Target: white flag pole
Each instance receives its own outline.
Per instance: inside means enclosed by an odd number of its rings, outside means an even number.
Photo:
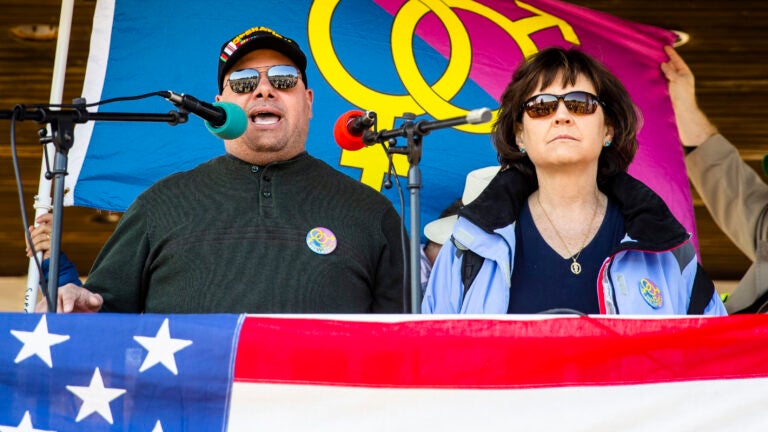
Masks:
[[[74,4],[74,0],[62,0],[62,5],[59,22],[57,43],[49,103],[54,104],[61,104],[66,73],[66,68],[71,31]],[[46,154],[49,161],[53,161],[54,149],[53,144],[49,143],[44,146],[44,153],[41,168],[38,191],[35,197],[35,219],[51,210],[51,181],[45,177],[46,171]],[[26,289],[24,300],[25,312],[29,313],[33,312],[38,297],[40,276],[34,258],[30,258]],[[37,253],[38,260],[42,260],[42,253]],[[50,124],[47,135],[51,136]],[[49,276],[57,279],[58,275],[49,275]]]

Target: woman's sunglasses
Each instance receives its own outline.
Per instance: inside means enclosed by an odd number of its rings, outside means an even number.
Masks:
[[[588,115],[596,112],[598,105],[603,104],[596,95],[583,91],[573,91],[563,95],[543,94],[535,95],[524,102],[522,109],[532,118],[543,118],[553,114],[557,111],[560,100],[562,101],[570,113],[578,115]]]
[[[238,70],[231,73],[227,81],[233,92],[239,94],[252,92],[257,88],[260,81],[261,74],[265,72],[269,83],[276,89],[282,90],[294,88],[297,84],[299,79],[299,72],[296,67],[289,65],[275,65]]]

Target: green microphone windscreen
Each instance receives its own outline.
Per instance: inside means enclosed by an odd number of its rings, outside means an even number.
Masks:
[[[212,133],[218,137],[226,140],[230,140],[241,136],[247,128],[248,120],[244,110],[237,104],[230,102],[214,102],[213,105],[220,107],[226,112],[226,120],[224,124],[218,127],[214,127],[207,121],[205,121],[206,128]]]

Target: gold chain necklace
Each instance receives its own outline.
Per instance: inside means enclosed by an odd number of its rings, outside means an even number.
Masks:
[[[585,235],[581,247],[576,254],[571,254],[570,249],[547,213],[540,201],[540,194],[538,191],[536,195],[537,202],[549,223],[554,230],[557,236],[562,243],[573,262],[571,263],[570,268],[571,272],[575,275],[581,274],[582,267],[578,260],[583,250],[586,246],[587,241],[596,217],[599,204],[599,197],[596,193],[596,203],[592,218]]]

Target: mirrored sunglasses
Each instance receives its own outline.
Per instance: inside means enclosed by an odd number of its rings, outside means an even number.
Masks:
[[[266,73],[267,78],[272,87],[281,90],[294,88],[297,84],[299,79],[299,72],[296,67],[289,65],[275,65],[238,70],[231,73],[227,81],[228,84],[234,93],[240,94],[253,92],[258,86],[260,79],[262,73]]]
[[[523,105],[522,109],[532,118],[541,118],[549,116],[556,112],[560,101],[562,101],[570,113],[577,115],[590,115],[596,112],[598,105],[602,104],[598,97],[588,92],[582,91],[573,91],[563,95],[543,94],[536,95],[528,99]]]

